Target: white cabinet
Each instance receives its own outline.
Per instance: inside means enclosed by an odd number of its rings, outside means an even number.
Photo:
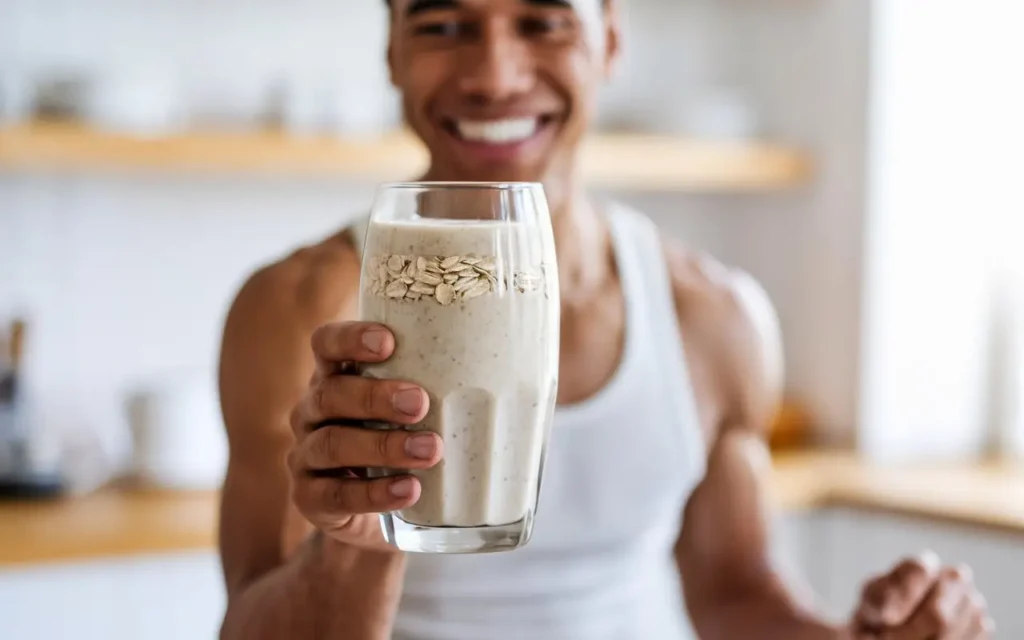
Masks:
[[[827,529],[829,525],[828,514],[815,510],[782,513],[778,516],[774,525],[772,547],[777,569],[781,571],[790,587],[799,591],[802,601],[820,611],[831,611],[832,608],[826,599],[829,583],[827,555],[828,548]]]
[[[975,528],[849,509],[834,509],[820,514],[820,521],[823,547],[820,557],[825,563],[816,573],[824,578],[817,586],[831,613],[846,616],[858,599],[861,585],[871,577],[889,568],[900,559],[926,549],[934,550],[947,564],[966,563],[973,567],[976,582],[989,603],[990,610],[997,624],[999,637],[1024,638],[1024,609],[1021,605],[1021,593],[1024,582],[1024,536],[1005,534]]]
[[[217,637],[225,602],[218,557],[210,552],[120,559],[0,571],[0,637],[4,640],[58,640],[68,638],[80,640],[212,640]]]
[[[988,530],[854,509],[828,509],[813,512],[780,514],[776,521],[774,548],[777,563],[790,578],[792,584],[805,586],[814,592],[807,596],[816,600],[820,610],[836,621],[847,620],[858,600],[861,587],[867,580],[890,568],[901,559],[927,549],[935,551],[947,564],[967,563],[973,568],[976,581],[989,603],[990,609],[999,629],[999,637],[1024,638],[1024,609],[1020,595],[1024,586],[1024,536],[998,533]]]

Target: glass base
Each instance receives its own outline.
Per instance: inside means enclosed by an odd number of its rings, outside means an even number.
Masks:
[[[531,537],[533,524],[533,516],[530,512],[522,519],[514,523],[504,525],[469,527],[434,527],[412,524],[403,520],[395,513],[380,514],[381,529],[387,542],[405,552],[445,554],[466,554],[510,551],[526,545]]]

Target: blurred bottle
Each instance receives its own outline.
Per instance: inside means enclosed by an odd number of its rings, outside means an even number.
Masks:
[[[18,397],[18,380],[12,356],[15,349],[13,331],[10,336],[4,330],[0,335],[0,478],[12,476],[17,465],[16,458],[15,431],[17,427],[16,422],[16,405]]]
[[[34,432],[29,421],[24,400],[23,377],[23,361],[26,331],[26,323],[19,319],[11,324],[6,340],[0,340],[3,347],[0,351],[0,497],[45,497],[62,493],[64,488],[63,480],[55,468],[43,468],[33,456]]]
[[[769,436],[769,445],[772,451],[790,450],[810,445],[812,422],[809,411],[799,403],[791,399],[786,399],[776,413],[770,427]]]
[[[6,478],[10,481],[26,472],[28,465],[28,448],[27,437],[25,433],[21,386],[21,368],[25,330],[24,322],[16,319],[10,327],[9,332],[3,343],[3,352],[0,358],[0,452],[0,477]]]

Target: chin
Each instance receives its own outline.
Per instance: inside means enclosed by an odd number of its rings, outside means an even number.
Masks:
[[[474,167],[467,167],[462,171],[457,172],[461,180],[478,182],[543,182],[544,172],[536,167],[520,166],[516,165],[506,166]]]

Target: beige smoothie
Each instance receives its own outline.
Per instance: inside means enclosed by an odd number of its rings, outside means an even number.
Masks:
[[[439,433],[445,444],[445,459],[433,469],[415,472],[422,482],[421,499],[397,515],[413,525],[466,527],[509,524],[521,521],[535,509],[542,461],[556,393],[559,311],[554,259],[510,221],[422,221],[408,222],[372,222],[367,232],[361,287],[361,318],[389,325],[396,338],[396,352],[387,362],[366,368],[368,376],[407,380],[419,384],[430,394],[430,412],[415,428]]]

